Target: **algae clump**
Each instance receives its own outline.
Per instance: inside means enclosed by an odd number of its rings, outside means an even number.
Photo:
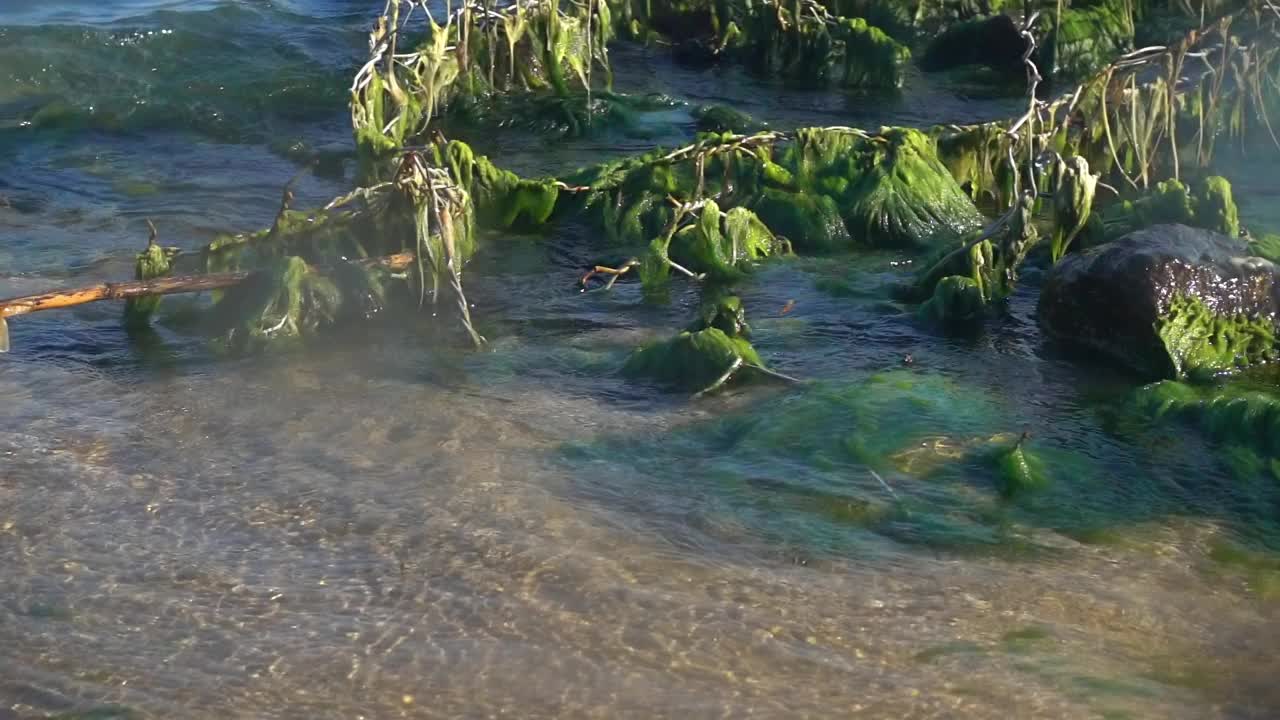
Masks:
[[[137,280],[146,281],[167,275],[172,270],[169,256],[165,249],[153,241],[149,243],[146,249],[136,257],[135,276]],[[137,329],[149,326],[151,318],[160,305],[162,297],[158,295],[153,295],[128,299],[125,304],[124,315],[124,323],[127,328]]]
[[[699,390],[709,387],[739,364],[763,365],[758,355],[746,338],[728,336],[716,326],[694,332],[685,331],[668,340],[649,345],[638,350],[627,361],[623,371],[629,376],[648,378],[665,385],[687,390]]]
[[[1199,298],[1181,295],[1171,298],[1167,312],[1156,323],[1157,333],[1178,377],[1189,377],[1201,378],[1233,371],[1280,358],[1280,349],[1277,345],[1274,326],[1268,319],[1224,315],[1213,311]]]

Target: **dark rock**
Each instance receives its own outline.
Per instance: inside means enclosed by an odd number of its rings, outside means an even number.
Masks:
[[[1280,292],[1275,263],[1251,255],[1246,242],[1209,231],[1180,225],[1159,225],[1128,234],[1117,241],[1063,258],[1049,273],[1040,298],[1038,311],[1041,324],[1051,338],[1108,356],[1148,376],[1176,378],[1224,373],[1276,359]]]
[[[968,65],[983,65],[1002,70],[1019,70],[1023,67],[1022,56],[1026,48],[1026,43],[1013,19],[1006,15],[996,15],[991,17],[969,20],[956,24],[937,37],[929,44],[921,61],[921,68],[927,72],[941,71]]]

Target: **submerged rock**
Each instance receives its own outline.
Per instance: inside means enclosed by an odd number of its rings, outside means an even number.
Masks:
[[[762,366],[762,362],[755,350],[745,338],[728,336],[716,326],[695,332],[685,331],[668,340],[655,343],[639,349],[628,359],[623,371],[627,376],[648,378],[664,385],[689,390],[697,390],[710,386],[740,363]]]
[[[767,124],[757,120],[745,113],[723,104],[714,104],[698,107],[691,113],[696,123],[697,131],[702,132],[724,133],[728,132],[742,134],[759,131],[764,128]]]
[[[1234,379],[1226,386],[1205,388],[1174,381],[1162,381],[1139,388],[1130,399],[1131,406],[1145,420],[1155,422],[1171,419],[1177,419],[1197,424],[1216,441],[1246,445],[1265,455],[1280,457],[1280,395]]]
[[[1160,225],[1130,234],[1114,242],[1065,258],[1052,269],[1039,300],[1039,318],[1046,332],[1055,339],[1101,353],[1149,376],[1173,378],[1200,377],[1232,371],[1280,358],[1276,339],[1280,294],[1275,263],[1251,255],[1243,240],[1181,225]]]

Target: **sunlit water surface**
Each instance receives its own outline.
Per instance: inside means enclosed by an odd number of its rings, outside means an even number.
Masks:
[[[166,330],[132,341],[118,328],[118,307],[102,305],[14,320],[13,351],[0,364],[0,718],[86,713],[85,717],[944,717],[1271,718],[1280,712],[1278,478],[1182,426],[1145,427],[1122,409],[1135,381],[1045,345],[1034,323],[1035,270],[1002,318],[976,338],[944,339],[885,297],[905,258],[885,255],[775,263],[742,286],[759,350],[774,367],[808,381],[801,388],[753,386],[696,402],[616,377],[627,350],[686,322],[697,295],[679,292],[668,306],[645,305],[632,284],[608,294],[578,294],[573,279],[593,258],[572,226],[546,238],[491,238],[467,276],[489,352],[465,353],[428,318],[403,317],[273,358],[232,359]],[[151,217],[167,243],[191,248],[220,232],[269,225],[283,185],[305,159],[349,148],[344,91],[380,2],[18,2],[0,11],[0,296],[127,275]],[[775,125],[961,122],[1010,114],[1018,99],[970,99],[942,80],[913,76],[902,98],[789,91],[730,70],[679,69],[657,51],[615,51],[618,90],[666,93],[686,103],[731,102]],[[561,143],[518,131],[475,140],[510,168],[545,173],[692,137],[688,106],[677,106],[626,132]],[[1034,496],[1003,500],[990,469],[964,454],[985,441],[1026,431],[1050,465],[1053,484]],[[301,178],[298,204],[318,204],[350,187],[350,177],[333,172]],[[1257,172],[1241,185],[1246,216],[1264,218],[1275,189]]]

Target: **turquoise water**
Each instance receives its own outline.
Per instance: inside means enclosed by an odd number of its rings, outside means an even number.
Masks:
[[[89,713],[90,717],[881,717],[1275,717],[1280,565],[1280,480],[1268,457],[1177,423],[1152,426],[1126,407],[1137,380],[1046,344],[1034,322],[1038,274],[1032,269],[1004,315],[975,337],[943,337],[887,297],[909,258],[886,254],[775,262],[741,287],[761,354],[802,386],[750,386],[697,402],[617,376],[628,349],[686,323],[698,295],[678,291],[669,305],[647,305],[627,282],[608,294],[579,294],[573,282],[592,260],[579,227],[540,237],[490,237],[468,273],[468,290],[490,352],[456,351],[428,317],[399,317],[277,357],[229,359],[172,332],[131,343],[106,303],[12,321],[13,349],[0,368],[0,718]],[[327,161],[298,181],[296,206],[321,204],[352,186],[345,90],[381,2],[19,2],[0,11],[0,296],[128,276],[152,218],[164,243],[194,248],[219,233],[268,226],[285,183],[312,158]],[[658,50],[619,48],[614,54],[618,91],[668,94],[675,102],[624,130],[568,141],[521,130],[459,132],[514,170],[549,173],[693,136],[692,106],[727,101],[776,126],[918,124],[1004,117],[1022,101],[972,98],[941,79],[911,76],[902,97],[797,92],[732,71],[677,68]],[[991,456],[1026,431],[1045,486],[1008,493]],[[1275,186],[1254,170],[1237,183],[1246,220],[1266,224]]]

